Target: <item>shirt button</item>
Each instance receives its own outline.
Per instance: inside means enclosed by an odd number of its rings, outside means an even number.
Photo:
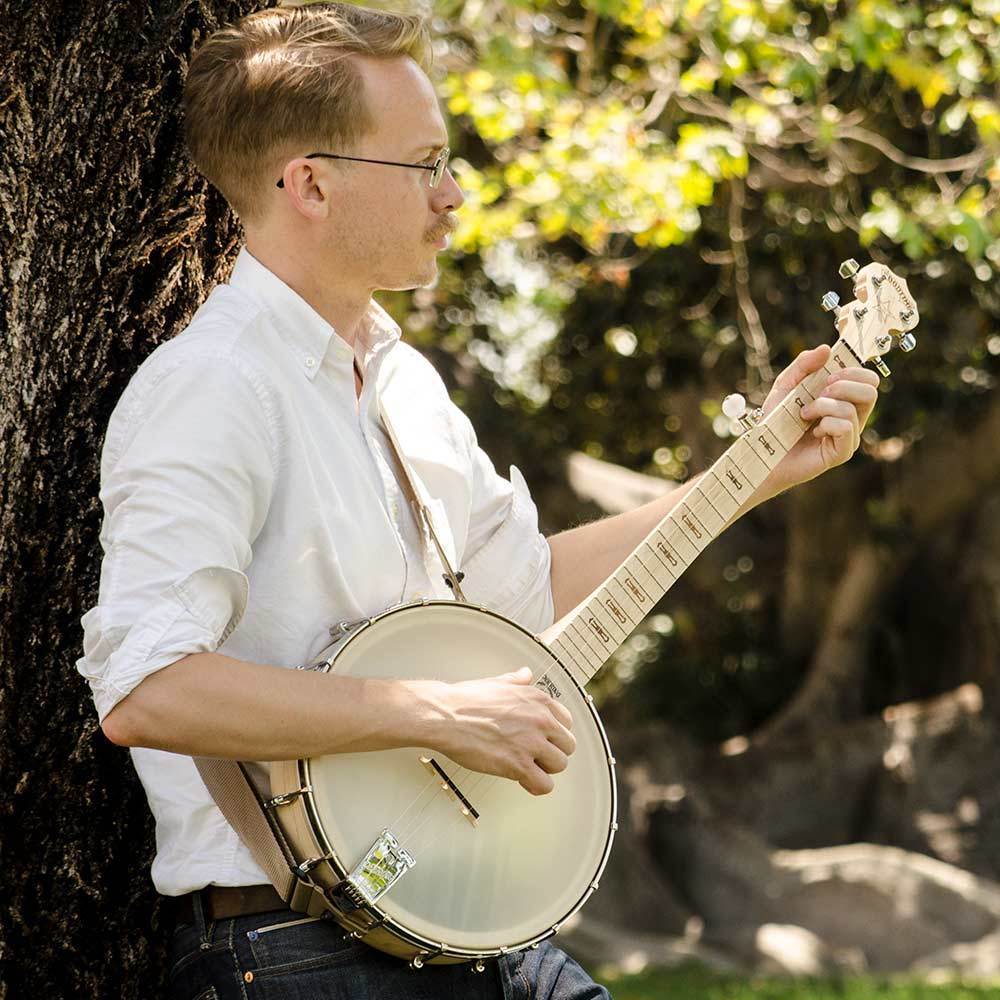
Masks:
[[[307,368],[313,368],[316,364],[316,360],[313,356],[308,356],[305,360],[305,364]]]

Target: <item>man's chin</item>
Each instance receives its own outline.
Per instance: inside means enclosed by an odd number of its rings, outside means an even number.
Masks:
[[[429,264],[418,273],[407,287],[410,288],[417,288],[430,286],[437,281],[439,274],[438,265],[436,259],[432,259]]]
[[[435,255],[406,278],[393,280],[389,279],[376,287],[389,291],[402,291],[425,287],[432,284],[437,280],[439,268]]]

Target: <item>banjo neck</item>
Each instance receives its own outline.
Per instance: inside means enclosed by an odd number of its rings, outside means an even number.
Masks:
[[[811,425],[799,414],[802,407],[820,395],[828,376],[838,369],[863,363],[843,338],[837,341],[826,364],[794,388],[765,418],[741,435],[704,474],[685,497],[643,539],[619,568],[581,603],[542,634],[542,638],[581,686],[586,685],[649,613],[706,546],[726,528],[774,468]]]

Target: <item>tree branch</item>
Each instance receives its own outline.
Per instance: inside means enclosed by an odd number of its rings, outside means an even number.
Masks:
[[[928,174],[937,174],[979,169],[990,157],[990,153],[981,147],[963,156],[940,160],[911,156],[904,153],[879,134],[857,126],[850,126],[837,132],[839,137],[853,140],[874,148],[891,161],[908,169]]]

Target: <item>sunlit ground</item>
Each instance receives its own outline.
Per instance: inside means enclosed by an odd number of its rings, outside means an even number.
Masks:
[[[739,978],[713,973],[697,965],[667,970],[648,970],[632,975],[617,975],[611,970],[598,970],[596,978],[610,990],[614,1000],[865,1000],[870,997],[891,1000],[983,1000],[1000,998],[1000,980],[993,984],[958,984],[936,985],[904,980],[891,981],[863,978],[849,978],[834,980]]]

